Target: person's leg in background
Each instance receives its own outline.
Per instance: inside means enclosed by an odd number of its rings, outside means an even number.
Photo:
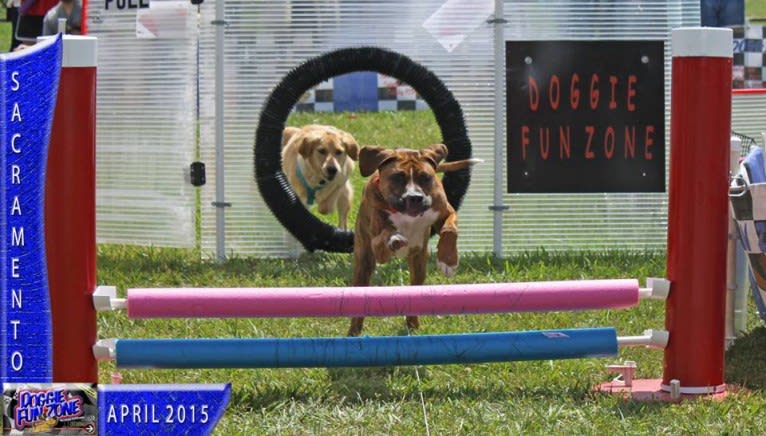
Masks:
[[[745,10],[744,0],[723,0],[721,6],[721,11],[720,16],[721,22],[720,26],[743,26],[745,23]]]
[[[744,0],[701,0],[700,4],[701,10],[701,25],[709,27],[744,26]]]
[[[19,9],[15,2],[9,2],[8,11],[8,19],[11,23],[12,28],[11,39],[11,43],[9,51],[13,51],[21,42],[16,38],[16,30],[18,18],[18,13]]]
[[[719,27],[719,12],[720,0],[701,0],[700,6],[701,10],[701,25],[707,27]]]

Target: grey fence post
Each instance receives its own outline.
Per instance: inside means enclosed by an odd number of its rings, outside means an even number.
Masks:
[[[216,158],[215,167],[216,173],[215,178],[216,188],[214,205],[216,208],[216,261],[220,263],[226,259],[225,236],[225,207],[232,206],[225,201],[224,178],[224,53],[224,29],[225,25],[224,14],[225,0],[216,0],[215,19],[212,24],[216,25],[216,32],[215,43],[216,47],[215,64],[215,136]]]
[[[495,0],[494,17],[490,22],[494,25],[494,62],[495,66],[494,77],[495,98],[494,105],[494,203],[490,208],[493,212],[493,252],[496,257],[501,257],[503,253],[502,240],[503,212],[509,208],[503,204],[503,195],[505,187],[503,175],[503,149],[505,145],[504,136],[505,117],[504,105],[505,73],[504,69],[505,61],[505,55],[504,26],[507,21],[504,18],[504,7],[503,0]]]

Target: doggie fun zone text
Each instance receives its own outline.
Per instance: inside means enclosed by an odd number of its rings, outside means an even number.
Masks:
[[[664,48],[662,41],[508,41],[506,45],[508,193],[610,192],[663,192],[665,188]]]

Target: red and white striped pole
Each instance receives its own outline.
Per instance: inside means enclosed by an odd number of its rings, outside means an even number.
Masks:
[[[671,157],[669,203],[667,276],[672,285],[666,308],[666,328],[670,333],[669,343],[665,351],[662,390],[670,391],[673,379],[680,381],[680,394],[711,394],[725,391],[724,377],[724,343],[726,288],[729,152],[731,128],[732,30],[718,28],[679,28],[672,31]]]
[[[52,322],[53,382],[98,382],[98,367],[91,348],[96,340],[96,313],[91,299],[96,283],[95,196],[95,144],[97,41],[95,37],[63,35],[62,67],[49,147],[45,186],[45,227],[47,262]]]

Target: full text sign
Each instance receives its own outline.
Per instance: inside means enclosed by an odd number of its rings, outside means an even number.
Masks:
[[[664,69],[664,49],[662,41],[507,41],[506,51],[508,193],[624,192],[665,192]]]

